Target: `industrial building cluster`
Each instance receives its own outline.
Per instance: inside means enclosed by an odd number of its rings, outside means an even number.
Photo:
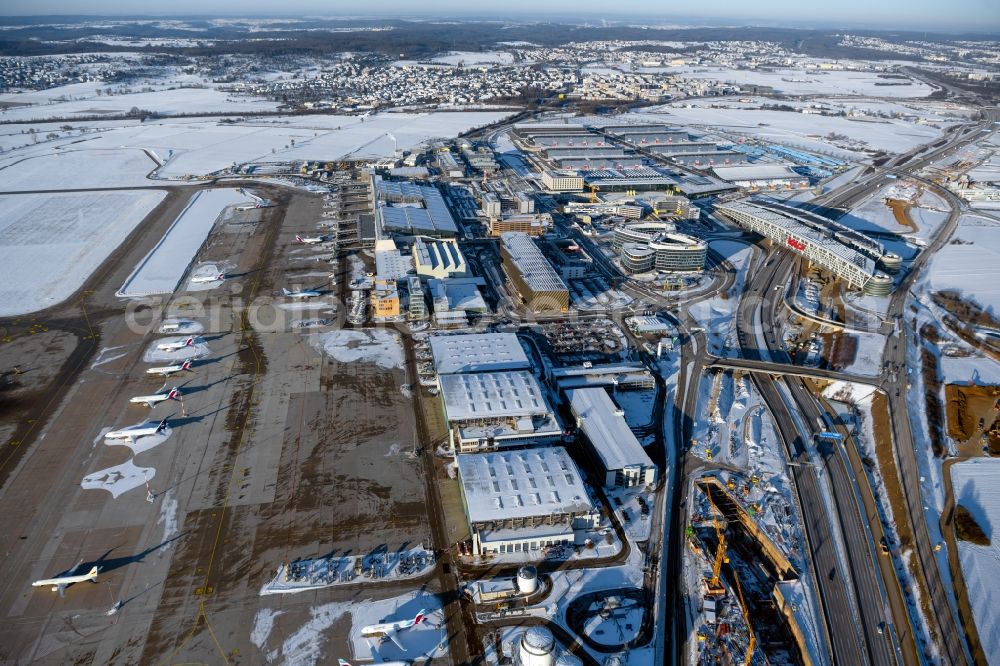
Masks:
[[[571,446],[577,431],[586,448],[577,454],[596,464],[606,488],[652,487],[657,481],[657,470],[606,389],[648,388],[652,380],[642,365],[563,367],[554,372],[545,386],[537,378],[521,340],[513,333],[436,334],[428,338],[444,417],[448,425],[448,444],[454,454],[472,541],[471,551],[475,556],[524,551],[541,557],[547,549],[578,543],[577,533],[598,529],[602,523],[599,506],[566,445]],[[564,402],[574,423],[565,426],[551,400]]]

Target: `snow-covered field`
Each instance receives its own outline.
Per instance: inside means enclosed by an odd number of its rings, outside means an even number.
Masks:
[[[58,88],[46,92],[46,102],[30,106],[8,108],[0,110],[0,120],[8,122],[19,121],[35,121],[53,118],[64,119],[108,115],[121,115],[135,108],[167,115],[190,113],[223,112],[274,111],[279,103],[263,99],[233,95],[210,88],[182,88],[108,96],[97,96],[96,88],[88,92],[80,87],[62,86],[72,90],[62,92],[69,97],[78,97],[67,101],[56,101]],[[15,96],[12,100],[20,103],[31,102],[43,102],[43,96],[28,93]]]
[[[951,467],[955,503],[966,507],[992,542],[990,546],[982,546],[958,540],[958,553],[981,643],[989,663],[1000,663],[1000,540],[993,526],[1000,524],[1000,459],[976,458],[957,463]]]
[[[377,329],[353,330],[345,329],[314,335],[311,340],[315,347],[341,362],[361,362],[374,363],[383,369],[404,368],[403,351],[398,333],[388,329],[379,328]]]
[[[777,92],[790,95],[825,95],[848,94],[898,98],[925,97],[933,93],[933,88],[917,80],[906,78],[910,85],[874,85],[878,83],[904,83],[903,79],[880,79],[877,72],[853,71],[826,71],[798,68],[763,70],[737,70],[713,67],[671,68],[671,73],[693,79],[705,79],[740,85],[764,85],[773,87]]]
[[[140,186],[150,184],[145,175],[157,167],[157,163],[139,148],[114,147],[91,149],[88,142],[66,149],[40,150],[34,147],[30,149],[31,155],[8,158],[7,164],[0,169],[0,190],[7,192],[35,191],[55,189],[64,190],[86,190],[96,188]]]
[[[513,54],[506,52],[452,52],[447,55],[434,58],[433,62],[452,65],[457,65],[461,63],[465,66],[470,66],[484,64],[503,64],[505,65],[513,63]]]
[[[91,121],[73,124],[74,130],[66,131],[39,125],[35,134],[0,134],[0,146],[8,151],[0,157],[0,180],[4,191],[131,186],[147,184],[146,175],[157,167],[157,160],[165,163],[153,177],[170,179],[209,174],[240,164],[276,163],[305,160],[336,160],[344,157],[373,158],[388,156],[438,138],[451,138],[468,129],[489,124],[509,115],[510,111],[461,111],[425,113],[383,113],[368,117],[323,115],[277,116],[222,123],[215,120],[175,118],[144,122],[128,121]],[[46,138],[53,130],[58,137]]]
[[[76,291],[127,236],[164,197],[164,193],[156,191],[129,191],[10,195],[0,196],[0,208],[4,213],[0,220],[0,259],[4,266],[4,281],[0,289],[0,316],[24,314],[56,305]]]
[[[702,104],[689,108],[679,104],[658,108],[648,114],[649,119],[671,123],[724,129],[735,133],[751,135],[761,139],[796,147],[848,157],[858,156],[859,149],[883,150],[895,153],[904,152],[934,139],[940,134],[940,129],[899,120],[869,121],[846,118],[757,109],[705,108]],[[852,141],[829,138],[830,134],[843,135]]]
[[[994,313],[1000,313],[1000,223],[973,215],[967,215],[962,217],[951,242],[943,247],[931,260],[928,287],[931,292],[951,289],[960,291]]]
[[[198,192],[171,226],[161,240],[139,264],[120,289],[117,295],[125,297],[139,297],[148,295],[172,293],[179,283],[189,264],[209,233],[225,207],[250,201],[236,189],[217,189]]]

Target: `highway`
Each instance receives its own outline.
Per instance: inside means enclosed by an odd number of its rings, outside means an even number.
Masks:
[[[790,467],[798,494],[830,648],[835,664],[883,664],[912,663],[915,659],[911,638],[900,646],[896,629],[910,637],[909,622],[897,580],[886,583],[874,540],[881,530],[872,533],[872,514],[862,503],[848,458],[839,446],[820,447],[820,471],[811,462]],[[906,393],[894,384],[902,380],[895,371],[875,380],[813,369],[794,368],[782,347],[779,322],[785,290],[795,264],[794,255],[783,253],[759,267],[746,286],[737,316],[737,330],[743,358],[737,361],[717,360],[714,364],[753,371],[754,382],[769,407],[791,460],[808,462],[806,443],[827,427],[822,411],[800,375],[885,385],[892,404],[894,441],[900,462],[902,484],[917,542],[922,576],[926,579],[948,664],[967,664],[968,656],[934,558],[923,513],[913,439],[907,414]],[[906,175],[982,136],[982,131],[996,120],[996,110],[988,110],[983,122],[953,131],[946,141],[933,148],[924,147],[892,159],[870,175],[811,202],[824,207],[851,206],[872,194],[894,176]],[[901,319],[906,296],[925,261],[950,238],[960,215],[961,202],[950,193],[934,187],[952,205],[952,211],[933,243],[921,253],[892,297],[888,320]],[[891,337],[884,356],[888,370],[906,367],[906,332]],[[836,516],[823,498],[820,473],[829,479]],[[840,533],[845,557],[838,558],[836,532]]]

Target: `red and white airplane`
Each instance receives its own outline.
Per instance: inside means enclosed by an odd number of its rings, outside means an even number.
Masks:
[[[130,398],[129,402],[132,404],[144,404],[152,409],[157,404],[164,401],[179,399],[181,393],[177,387],[173,387],[168,393],[160,392],[152,395],[138,396]]]
[[[169,352],[176,351],[183,348],[193,346],[195,341],[195,337],[189,337],[183,340],[177,340],[165,343],[161,343],[156,346],[157,350]]]
[[[182,371],[191,371],[191,361],[188,360],[183,363],[174,365],[155,367],[150,368],[146,370],[146,374],[151,375],[160,375],[166,377]]]
[[[191,279],[191,284],[201,284],[219,281],[223,281],[227,278],[223,272],[218,274],[213,274],[193,276]]]
[[[361,636],[365,638],[375,638],[382,639],[387,638],[402,650],[406,650],[397,640],[396,635],[399,631],[407,629],[420,624],[425,618],[426,611],[422,608],[412,620],[405,620],[394,622],[371,625],[362,627],[361,632]]]
[[[101,567],[94,565],[87,574],[73,574],[80,566],[80,562],[64,575],[49,579],[44,579],[32,582],[32,586],[37,587],[52,586],[52,591],[57,591],[62,598],[65,592],[66,587],[75,583],[88,581],[96,583],[98,573]]]
[[[317,244],[322,243],[327,241],[327,236],[307,237],[303,237],[299,235],[295,236],[296,241],[303,244]]]

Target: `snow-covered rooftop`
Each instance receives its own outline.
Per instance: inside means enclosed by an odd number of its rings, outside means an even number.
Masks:
[[[512,333],[483,333],[479,334],[449,335],[436,335],[428,338],[434,360],[436,371],[442,375],[473,372],[511,370],[522,370],[529,367],[529,361],[516,335]]]
[[[471,374],[454,374],[442,375],[439,379],[449,421],[461,421],[473,419],[516,418],[551,414],[551,410],[536,379],[526,370],[505,372],[486,372]]]
[[[549,447],[514,451],[457,455],[457,462],[470,522],[474,523],[566,513],[572,514],[591,513],[594,509],[583,483],[579,470],[563,447]]]
[[[577,418],[579,427],[587,437],[608,471],[639,467],[644,469],[654,467],[652,462],[624,419],[624,414],[614,403],[604,388],[585,388],[567,391],[573,415]]]

